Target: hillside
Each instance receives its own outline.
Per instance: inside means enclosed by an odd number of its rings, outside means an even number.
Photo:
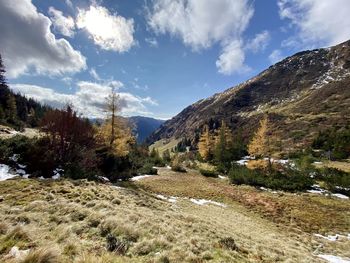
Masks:
[[[336,255],[339,260],[350,256],[349,249],[350,241],[347,237],[349,230],[349,201],[338,198],[306,193],[299,194],[265,191],[246,186],[232,186],[225,180],[217,178],[207,178],[192,170],[187,174],[177,173],[165,168],[160,168],[159,175],[123,184],[118,186],[98,183],[85,180],[15,179],[0,182],[0,261],[5,262],[111,262],[288,262],[326,262],[321,259],[327,256]],[[336,241],[329,241],[337,235]]]
[[[189,106],[176,116],[163,124],[160,128],[149,137],[148,142],[152,143],[161,139],[170,138],[179,138],[186,134],[195,144],[197,135],[206,123],[213,129],[222,119],[235,131],[241,129],[245,138],[248,139],[257,126],[262,113],[268,112],[273,125],[272,129],[281,140],[285,150],[292,150],[309,143],[318,131],[333,127],[343,127],[349,123],[350,119],[350,40],[334,47],[301,52],[289,57],[265,70],[257,76],[237,86],[197,102]]]
[[[143,143],[148,136],[150,135],[161,126],[164,122],[163,120],[156,119],[148,117],[140,116],[133,116],[128,118],[128,119],[131,124],[133,128],[134,136],[135,134],[138,143]]]

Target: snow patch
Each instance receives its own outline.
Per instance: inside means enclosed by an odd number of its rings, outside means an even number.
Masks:
[[[349,197],[345,195],[337,193],[333,194],[330,195],[341,199],[349,199]]]
[[[330,255],[325,255],[319,254],[321,255],[316,255],[319,257],[331,263],[350,263],[350,259],[346,259],[338,256]]]
[[[130,179],[133,181],[138,181],[149,177],[156,176],[154,175],[141,175],[133,177]]]
[[[350,198],[349,197],[345,195],[338,193],[332,193],[326,190],[321,188],[319,185],[315,184],[311,187],[314,189],[310,190],[307,190],[308,193],[317,194],[319,194],[327,196],[331,196],[346,200]]]
[[[198,205],[212,204],[218,206],[226,208],[228,206],[226,205],[225,204],[210,200],[202,199],[197,199],[191,198],[190,201]]]
[[[13,178],[19,175],[15,174],[10,173],[10,167],[6,165],[2,164],[0,164],[0,181],[2,181]]]
[[[320,234],[314,234],[314,236],[325,239],[329,241],[333,241],[332,242],[339,240],[338,239],[342,236],[337,234],[336,235],[332,235],[324,236]]]
[[[167,197],[163,195],[159,194],[157,195],[156,195],[159,199],[173,203],[176,203],[178,198],[173,196]]]
[[[60,178],[64,172],[64,170],[60,168],[57,168],[53,171],[54,175],[52,177],[53,180],[57,180],[60,179]]]
[[[229,177],[226,176],[218,175],[218,178],[221,179],[227,179]]]

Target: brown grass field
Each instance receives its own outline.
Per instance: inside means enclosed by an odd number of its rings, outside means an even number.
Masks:
[[[314,236],[315,233],[326,234],[346,234],[350,232],[350,201],[309,194],[274,193],[243,186],[232,186],[224,179],[206,178],[193,171],[183,174],[177,173],[161,168],[158,176],[150,177],[141,181],[125,183],[122,188],[93,182],[62,180],[56,181],[44,180],[17,179],[0,182],[0,262],[19,262],[23,263],[46,262],[197,262],[325,262],[314,255],[319,253],[350,257],[350,240],[345,238],[333,242]],[[227,207],[221,207],[213,204],[199,205],[191,202],[189,198],[203,198],[225,203]],[[16,245],[23,254],[16,259],[8,253]],[[179,197],[175,203],[160,199],[156,194]],[[117,244],[117,249],[107,251],[111,244]]]

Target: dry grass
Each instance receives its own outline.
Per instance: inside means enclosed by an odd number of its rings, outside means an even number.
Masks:
[[[315,239],[312,235],[299,230],[291,223],[287,225],[277,225],[270,220],[261,217],[262,210],[254,208],[258,213],[247,210],[246,206],[234,201],[239,198],[228,191],[231,187],[218,179],[206,178],[194,173],[180,174],[163,169],[161,175],[142,181],[138,184],[130,184],[130,188],[118,188],[108,185],[100,185],[93,182],[64,180],[60,181],[14,180],[0,182],[0,191],[4,199],[0,204],[0,242],[1,246],[0,261],[5,258],[11,248],[16,245],[20,250],[30,249],[30,253],[21,262],[114,262],[275,262],[279,261],[300,262],[319,262],[312,254],[313,250],[325,241]],[[177,196],[213,199],[230,204],[227,208],[212,205],[198,206],[183,197],[174,204],[157,198],[152,192],[177,195]],[[336,249],[338,254],[345,255],[349,250],[349,241],[334,245],[324,244],[325,251]],[[237,188],[235,194],[250,193],[261,194],[250,188]],[[261,193],[262,199],[270,201],[268,194]],[[319,201],[321,206],[325,203],[334,201],[330,199]],[[345,212],[348,207],[344,202],[343,208]]]
[[[264,191],[260,191],[252,187],[246,186],[237,186],[229,185],[226,180],[205,177],[200,175],[197,171],[190,171],[186,174],[177,174],[166,169],[159,169],[160,176],[150,177],[137,183],[145,190],[167,195],[200,198],[215,200],[221,202],[229,203],[239,209],[247,208],[256,212],[275,223],[286,225],[292,224],[302,231],[313,233],[318,232],[350,232],[350,201],[304,193],[295,194],[282,192],[273,193]]]
[[[174,149],[181,140],[181,138],[178,139],[172,138],[168,139],[162,139],[156,142],[149,147],[149,149],[151,152],[154,147],[159,153],[161,157],[165,151],[168,150],[169,150],[170,153],[172,149]]]
[[[327,167],[334,168],[350,173],[350,162],[349,160],[347,161],[327,161],[321,164],[316,164],[314,165],[318,168]]]

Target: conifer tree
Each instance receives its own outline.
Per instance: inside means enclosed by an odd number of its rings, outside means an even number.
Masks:
[[[270,153],[269,151],[268,138],[267,131],[268,133],[268,124],[269,126],[267,114],[265,115],[263,119],[260,121],[260,125],[258,129],[254,135],[251,141],[248,146],[248,151],[251,156],[254,156],[260,158],[264,157],[268,157]]]
[[[7,106],[7,117],[9,121],[14,122],[16,120],[17,112],[17,107],[15,97],[11,94],[9,94],[9,95],[6,102]]]
[[[117,115],[120,111],[120,99],[118,93],[112,87],[111,92],[106,101],[106,106],[107,118],[105,122],[99,129],[98,135],[98,139],[108,146],[113,153],[118,156],[125,156],[129,153],[131,145],[135,144],[135,138],[133,137],[131,129],[128,124],[126,120]]]
[[[221,126],[219,129],[215,138],[215,147],[214,156],[215,162],[219,165],[226,168],[223,169],[226,170],[229,168],[232,157],[233,145],[233,141],[232,132],[230,128],[228,127],[224,121],[222,121]]]
[[[0,106],[0,122],[4,120],[5,118],[5,113],[1,105]]]
[[[254,135],[251,141],[248,146],[248,152],[251,156],[255,156],[257,159],[268,158],[268,161],[269,169],[271,169],[271,159],[270,161],[271,154],[271,150],[269,130],[269,122],[268,117],[266,114],[260,122],[260,125],[258,129]],[[264,166],[261,162],[261,166]]]
[[[166,149],[163,153],[163,160],[166,162],[170,162],[171,161],[171,157],[169,149]]]
[[[211,159],[213,151],[213,139],[211,134],[210,134],[208,125],[204,125],[204,130],[199,139],[198,148],[199,153],[202,158],[207,161]]]

